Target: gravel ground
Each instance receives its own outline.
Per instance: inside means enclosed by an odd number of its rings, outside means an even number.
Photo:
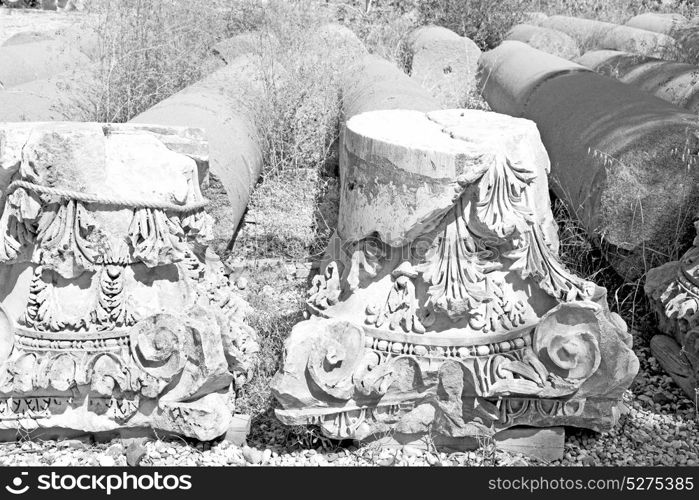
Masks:
[[[191,446],[176,442],[155,441],[142,444],[142,457],[133,463],[145,466],[344,466],[401,465],[405,466],[456,465],[471,465],[492,464],[494,459],[500,463],[527,465],[523,459],[507,457],[498,451],[492,457],[482,452],[456,453],[429,453],[408,447],[401,450],[380,450],[369,447],[358,449],[353,447],[321,452],[314,449],[289,451],[278,448],[239,447],[223,442],[208,449],[203,445]],[[76,440],[57,442],[10,444],[2,446],[0,465],[29,466],[125,466],[129,463],[127,459],[128,441],[94,445],[88,445]]]

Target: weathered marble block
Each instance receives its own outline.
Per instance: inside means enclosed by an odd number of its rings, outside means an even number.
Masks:
[[[230,424],[234,401],[233,389],[248,378],[257,346],[254,332],[244,323],[247,304],[230,290],[219,259],[208,248],[212,219],[204,210],[206,203],[200,192],[200,168],[209,158],[202,130],[156,126],[58,122],[54,123],[0,123],[0,232],[0,429],[65,429],[87,433],[147,429],[207,440],[223,435]]]
[[[274,378],[271,389],[282,407],[275,411],[280,421],[292,425],[315,424],[329,437],[367,439],[387,431],[419,439],[427,434],[445,439],[487,437],[514,426],[546,427],[568,425],[600,430],[609,429],[618,419],[620,398],[638,371],[638,361],[630,348],[632,340],[622,319],[607,308],[605,290],[570,273],[558,259],[556,230],[548,200],[548,159],[533,121],[476,110],[415,111],[387,110],[358,114],[346,122],[341,153],[341,198],[338,231],[328,248],[319,275],[314,278],[307,306],[314,316],[296,325],[287,341],[284,365]]]
[[[660,364],[691,399],[695,400],[699,386],[699,235],[695,239],[692,246],[679,261],[670,262],[653,269],[648,272],[644,289],[656,313],[659,328],[662,334],[656,335],[651,339],[651,351]],[[699,220],[694,225],[699,233]]]

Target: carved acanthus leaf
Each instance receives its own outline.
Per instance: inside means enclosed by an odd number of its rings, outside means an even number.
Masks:
[[[87,320],[79,315],[71,317],[62,310],[55,295],[55,288],[49,285],[49,281],[45,277],[45,273],[51,274],[51,271],[41,266],[36,266],[30,285],[26,308],[20,322],[29,327],[41,331],[49,331],[54,332],[64,330],[76,331],[87,328]]]
[[[472,328],[487,331],[492,331],[501,327],[507,330],[513,329],[525,323],[524,316],[526,309],[524,302],[520,299],[506,292],[503,283],[490,278],[487,274],[486,279],[490,291],[489,300],[484,301],[482,307],[473,314],[469,323]]]
[[[425,328],[418,317],[418,307],[413,280],[418,274],[409,262],[404,262],[392,273],[394,281],[385,303],[375,306],[369,306],[366,311],[367,315],[366,322],[380,328],[386,324],[392,330],[396,330],[401,326],[406,332],[425,333]]]
[[[362,268],[369,277],[375,277],[381,266],[379,261],[383,254],[382,249],[376,246],[374,240],[362,240],[356,244],[352,252],[350,265],[346,267],[346,279],[350,290],[355,291],[359,285],[360,279],[360,272]]]
[[[509,270],[518,271],[523,280],[530,277],[536,281],[542,290],[559,300],[563,301],[586,300],[592,297],[595,288],[594,284],[572,274],[558,260],[544,240],[543,234],[537,224],[533,223],[515,239],[515,248],[503,254],[506,258],[515,260]]]
[[[525,191],[536,177],[536,173],[520,164],[511,162],[505,155],[496,155],[493,164],[483,176],[479,183],[479,200],[476,207],[476,213],[480,222],[484,224],[499,238],[505,238],[513,233],[516,228],[522,229],[523,225],[534,220],[533,211],[527,205],[524,196]]]
[[[132,312],[128,302],[128,298],[124,289],[124,266],[109,264],[102,268],[99,275],[99,291],[97,303],[91,314],[91,322],[96,325],[99,330],[108,330],[118,327],[132,326],[136,323],[136,319]]]
[[[187,247],[184,241],[184,232],[177,218],[169,218],[162,210],[145,208],[136,209],[129,231],[129,236],[134,258],[138,259],[148,266],[152,267],[181,261],[184,257]]]
[[[79,274],[84,270],[90,270],[94,268],[97,257],[99,253],[89,238],[95,226],[94,219],[88,210],[80,203],[73,200],[69,200],[63,203],[56,203],[45,206],[39,219],[36,239],[37,243],[34,253],[33,261],[55,270],[65,277],[72,277]]]
[[[16,259],[24,247],[34,240],[36,229],[36,220],[39,215],[41,207],[41,200],[36,194],[27,192],[23,189],[17,189],[7,197],[0,221],[0,229],[2,233],[2,239],[0,243],[0,262],[6,262]]]
[[[417,268],[422,273],[422,277],[430,286],[428,291],[429,299],[428,304],[436,311],[445,313],[453,320],[469,317],[485,302],[493,299],[493,292],[489,286],[492,282],[486,279],[487,274],[501,266],[498,262],[487,260],[491,252],[478,250],[475,238],[466,224],[464,216],[464,201],[460,198],[447,216],[442,234],[438,235],[426,257],[426,261]]]
[[[479,181],[479,198],[476,211],[479,221],[500,238],[514,238],[514,249],[503,254],[507,258],[515,260],[510,270],[519,272],[522,279],[533,278],[544,291],[559,300],[568,301],[589,299],[594,292],[594,285],[568,272],[548,245],[539,224],[535,218],[533,209],[529,205],[526,191],[537,175],[534,172],[502,155],[498,155],[490,168]]]
[[[194,282],[198,282],[207,275],[206,267],[191,251],[186,251],[183,256],[182,260],[178,264],[181,274],[184,278]]]

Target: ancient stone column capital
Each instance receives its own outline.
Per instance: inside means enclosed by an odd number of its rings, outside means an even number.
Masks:
[[[248,305],[231,290],[219,259],[206,248],[211,238],[211,220],[200,190],[200,172],[209,157],[202,130],[148,125],[49,122],[45,123],[0,124],[0,301],[0,429],[67,429],[90,432],[145,428],[209,441],[227,432],[235,399],[230,389],[245,382],[250,373],[257,348],[255,333],[243,322]]]
[[[572,274],[559,260],[557,234],[548,199],[548,159],[534,122],[490,112],[470,110],[419,111],[387,110],[358,114],[346,123],[341,150],[341,199],[338,231],[329,245],[309,294],[308,307],[314,317],[295,326],[287,342],[285,362],[271,386],[281,406],[276,415],[287,424],[316,424],[330,437],[362,439],[385,432],[411,436],[438,435],[448,439],[476,439],[517,426],[549,427],[567,425],[603,430],[616,424],[621,397],[639,368],[624,321],[607,307],[605,289]]]

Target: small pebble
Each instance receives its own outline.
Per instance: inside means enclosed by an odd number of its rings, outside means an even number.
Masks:
[[[424,450],[421,449],[414,446],[407,445],[402,448],[402,450],[403,454],[407,456],[413,456],[415,457],[420,456],[424,454]]]
[[[245,459],[248,463],[256,465],[261,463],[263,459],[263,452],[255,448],[251,448],[247,446],[244,446],[242,452]]]
[[[116,459],[118,457],[123,455],[125,451],[124,446],[120,443],[114,443],[108,447],[105,453],[105,454],[110,456]]]
[[[134,441],[127,446],[126,451],[126,463],[130,466],[138,466],[143,458],[147,455],[147,450],[143,443],[138,441]]]

